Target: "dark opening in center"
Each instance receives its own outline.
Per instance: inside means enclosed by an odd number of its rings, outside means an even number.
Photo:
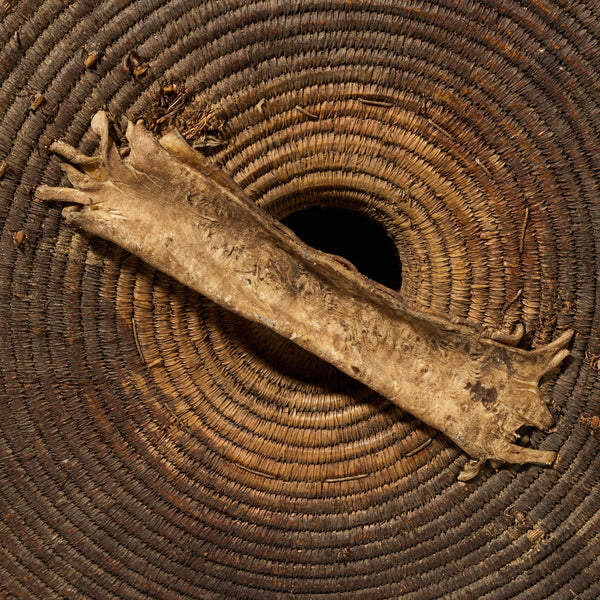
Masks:
[[[307,244],[321,251],[341,256],[351,262],[364,275],[394,290],[399,290],[401,283],[401,263],[396,246],[383,227],[368,217],[352,210],[336,207],[312,207],[297,211],[282,219],[282,223],[289,228]]]

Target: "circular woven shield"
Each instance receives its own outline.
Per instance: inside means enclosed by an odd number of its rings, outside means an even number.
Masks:
[[[0,596],[15,599],[269,599],[600,598],[600,312],[598,282],[600,249],[600,7],[597,1],[440,0],[130,0],[24,0],[0,5]],[[142,119],[157,134],[173,126],[235,179],[254,201],[322,250],[344,253],[366,273],[399,290],[409,307],[432,309],[482,326],[509,331],[520,322],[525,328],[524,348],[536,348],[570,328],[576,331],[569,359],[541,385],[557,424],[552,430],[527,432],[531,446],[560,452],[556,465],[488,467],[467,485],[456,480],[468,458],[451,442],[353,380],[259,326],[237,318],[111,244],[65,226],[58,205],[34,200],[35,186],[66,184],[48,144],[59,138],[90,154],[98,145],[89,125],[93,113],[109,110],[118,134],[127,119]]]

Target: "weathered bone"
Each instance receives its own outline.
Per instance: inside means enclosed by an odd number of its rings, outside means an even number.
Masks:
[[[540,378],[559,365],[569,353],[565,348],[573,333],[567,330],[552,343],[530,352],[513,347],[516,340],[494,341],[463,325],[456,325],[438,317],[407,310],[398,294],[372,281],[344,262],[310,247],[256,206],[230,178],[213,166],[174,131],[157,141],[140,123],[127,126],[130,154],[123,160],[109,134],[108,116],[100,111],[92,120],[92,128],[100,137],[100,157],[86,157],[62,142],[53,144],[52,149],[80,168],[65,164],[63,168],[76,189],[44,186],[37,187],[37,198],[78,204],[62,210],[67,223],[113,242],[225,308],[268,327],[360,381],[426,423],[447,435],[472,458],[460,477],[464,480],[474,477],[486,461],[551,465],[557,453],[516,446],[517,430],[526,424],[547,430],[554,422],[538,388]]]

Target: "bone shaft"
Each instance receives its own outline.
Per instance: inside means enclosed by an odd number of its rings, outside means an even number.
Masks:
[[[201,198],[196,197],[195,215],[186,220],[188,231],[172,233],[179,241],[171,250],[174,267],[170,274],[223,307],[253,321],[261,323],[389,398],[398,396],[418,398],[421,371],[413,356],[419,356],[419,364],[432,362],[431,347],[419,333],[419,327],[428,327],[401,308],[393,310],[388,303],[380,301],[382,292],[377,284],[337,263],[335,259],[307,246],[294,236],[279,231],[270,218],[238,198],[231,198],[224,189],[209,187]],[[161,239],[146,242],[146,248],[161,245]],[[163,235],[167,235],[168,219],[164,219]],[[421,402],[410,409],[421,413]],[[153,256],[141,256],[152,265]],[[160,269],[165,270],[164,257],[161,257]]]

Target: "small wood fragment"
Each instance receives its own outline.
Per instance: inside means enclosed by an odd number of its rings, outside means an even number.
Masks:
[[[519,288],[515,295],[507,304],[504,308],[504,312],[505,311],[517,301],[521,296],[523,292],[523,288]]]
[[[358,97],[358,101],[365,105],[386,108],[390,108],[394,106],[394,102],[378,100],[364,97]]]
[[[100,52],[98,51],[90,51],[84,60],[84,64],[87,69],[92,68],[98,61],[100,57]]]
[[[23,230],[20,230],[13,233],[13,240],[15,247],[19,247],[29,239],[29,234],[27,233]]]
[[[423,442],[417,446],[417,447],[405,454],[405,457],[411,457],[417,454],[422,450],[431,444],[433,438],[429,438]]]
[[[172,95],[176,93],[177,93],[178,89],[176,84],[174,83],[170,83],[163,86],[162,89],[163,94],[168,95]]]
[[[452,135],[445,129],[438,124],[430,118],[428,118],[427,121],[430,125],[442,133],[446,136],[451,139],[454,139]]]
[[[479,158],[475,158],[475,163],[486,173],[487,177],[491,179],[492,177],[490,172],[485,165]]]
[[[154,360],[146,365],[150,368],[153,368],[158,366],[162,366],[164,363],[163,359],[159,357]]]
[[[149,68],[149,64],[147,63],[143,63],[133,68],[133,73],[134,77],[139,78],[143,76],[148,70]]]
[[[267,478],[268,479],[275,479],[274,475],[267,473],[254,469],[251,468],[241,464],[242,463],[235,463],[239,468],[250,473]]]
[[[133,74],[135,78],[140,78],[149,70],[149,62],[141,58],[136,52],[132,51],[126,55],[121,64],[121,71],[125,73],[129,72]]]
[[[296,105],[295,108],[298,112],[310,119],[313,120],[319,120],[319,116],[311,112],[299,105]]]
[[[335,478],[331,478],[325,479],[325,483],[335,483],[352,481],[362,479],[368,477],[368,473],[363,473],[361,474],[352,475]]]
[[[529,207],[526,207],[521,232],[519,243],[519,254],[521,255],[523,254],[526,234],[526,230],[530,212]]]
[[[31,98],[30,106],[30,110],[35,111],[43,104],[46,102],[45,98],[43,94],[39,92],[36,92]]]
[[[138,334],[137,329],[136,322],[134,316],[131,319],[132,330],[135,344],[140,357],[143,363],[146,364],[146,361],[143,353]]]

